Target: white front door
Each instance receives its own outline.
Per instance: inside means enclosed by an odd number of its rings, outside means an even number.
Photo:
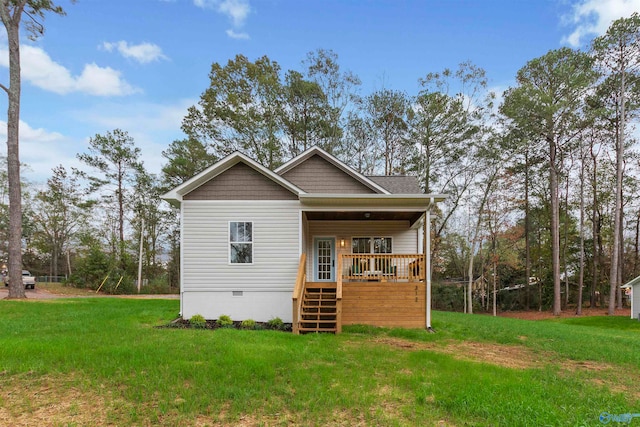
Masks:
[[[335,281],[335,238],[325,238],[327,237],[320,238],[316,237],[314,240],[314,253],[315,275],[315,281],[326,281],[331,282]]]

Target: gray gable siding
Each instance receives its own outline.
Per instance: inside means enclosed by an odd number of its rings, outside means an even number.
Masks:
[[[297,200],[298,196],[263,175],[252,168],[243,163],[238,163],[219,175],[190,192],[184,195],[183,200]]]
[[[282,175],[287,180],[308,193],[361,194],[375,194],[376,192],[333,165],[318,155],[313,155],[308,159]]]

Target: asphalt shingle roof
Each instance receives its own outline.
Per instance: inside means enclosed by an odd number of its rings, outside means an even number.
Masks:
[[[367,176],[369,179],[393,194],[421,194],[423,193],[419,185],[416,177],[412,176]]]

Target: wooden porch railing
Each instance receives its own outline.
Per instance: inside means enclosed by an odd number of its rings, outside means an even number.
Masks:
[[[338,261],[338,279],[340,284],[344,281],[401,281],[408,282],[425,281],[424,254],[343,254]]]
[[[306,253],[301,253],[300,259],[292,301],[293,308],[292,331],[294,334],[298,334],[299,323],[300,323],[304,291],[306,280]]]
[[[336,334],[342,333],[342,308],[343,278],[341,274],[337,274],[336,291]],[[343,270],[343,258],[338,256],[337,265],[337,271],[340,272]]]

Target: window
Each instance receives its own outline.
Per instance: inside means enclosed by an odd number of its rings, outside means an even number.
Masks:
[[[253,245],[252,222],[229,222],[229,259],[231,264],[249,264],[253,263]]]
[[[352,240],[352,254],[392,254],[392,237],[354,237]],[[391,265],[391,261],[389,257],[373,257],[366,261],[366,257],[363,266],[363,260],[354,257],[354,265],[352,271],[359,272],[362,270],[367,270],[381,272],[385,274],[395,273],[395,267]]]
[[[371,252],[371,238],[352,238],[352,253],[356,254],[369,253]]]
[[[388,254],[392,253],[392,239],[389,237],[376,237],[373,239],[374,245],[374,253],[379,254]]]
[[[371,253],[376,254],[388,254],[392,253],[392,237],[357,237],[352,239],[352,253],[357,254],[367,254]]]

